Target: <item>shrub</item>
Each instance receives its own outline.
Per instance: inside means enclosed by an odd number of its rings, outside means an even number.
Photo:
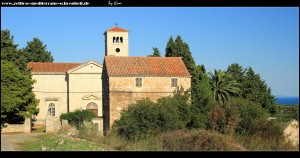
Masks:
[[[245,150],[242,146],[237,143],[236,142],[232,137],[214,132],[203,130],[199,130],[195,131],[174,131],[163,134],[162,138],[163,144],[163,150],[180,151],[202,151],[221,150]]]
[[[63,120],[68,120],[70,124],[76,125],[77,129],[78,128],[82,127],[82,125],[84,121],[88,121],[88,122],[92,120],[92,118],[96,117],[96,115],[92,112],[88,110],[76,110],[73,112],[65,113],[61,114],[60,118],[61,120],[65,119]]]
[[[268,120],[269,114],[267,111],[258,104],[248,100],[242,99],[238,99],[234,101],[236,105],[239,109],[240,115],[240,119],[241,119],[236,129],[236,132],[241,134],[250,135],[254,135],[262,129],[262,125],[265,125],[265,122]]]
[[[134,139],[147,138],[150,136],[158,134],[158,133],[181,129],[185,128],[190,120],[191,115],[188,100],[187,93],[181,94],[183,93],[179,92],[175,93],[173,97],[166,97],[158,99],[157,103],[152,102],[150,99],[144,99],[134,104],[129,105],[127,109],[121,111],[121,118],[115,122],[113,126],[116,130],[119,135],[123,136],[128,139]]]
[[[227,103],[222,105],[222,106],[216,104],[211,110],[208,115],[209,121],[209,129],[211,130],[215,130],[221,133],[233,133],[240,120],[239,111],[236,105],[232,102],[227,102]]]

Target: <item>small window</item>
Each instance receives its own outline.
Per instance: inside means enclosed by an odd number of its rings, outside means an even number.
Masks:
[[[120,43],[123,43],[123,37],[120,37]]]
[[[49,105],[48,112],[51,116],[55,116],[55,104],[54,103],[50,103]]]
[[[113,43],[115,43],[115,39],[117,38],[113,37]]]
[[[178,84],[177,79],[178,78],[171,78],[171,86],[173,87],[177,87]]]
[[[136,78],[136,87],[141,87],[142,85],[142,78]]]

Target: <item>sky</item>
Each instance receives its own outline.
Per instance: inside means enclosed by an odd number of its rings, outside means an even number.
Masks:
[[[3,7],[1,11],[1,30],[9,29],[14,38],[14,42],[19,45],[18,49],[26,47],[28,41],[38,38],[45,44],[54,58],[54,62],[85,62],[92,60],[103,63],[104,53],[104,32],[118,24],[119,27],[129,30],[129,56],[146,56],[153,53],[152,47],[157,47],[160,51],[161,55],[164,56],[167,42],[171,36],[175,39],[179,34],[188,45],[197,65],[204,64],[207,70],[212,72],[216,69],[226,70],[230,64],[237,63],[244,68],[252,67],[268,85],[275,96],[299,96],[299,7],[293,7],[123,7],[119,8],[101,7]]]

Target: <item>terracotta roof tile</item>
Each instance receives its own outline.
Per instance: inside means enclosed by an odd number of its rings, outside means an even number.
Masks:
[[[115,26],[117,27],[114,27],[106,31],[122,32],[128,32],[128,31],[122,28]]]
[[[105,56],[105,63],[109,78],[110,77],[121,77],[142,76],[146,76],[151,77],[149,76],[164,77],[189,77],[191,76],[188,71],[184,63],[181,58],[182,57],[123,57],[109,56]]]
[[[40,62],[29,62],[28,64],[27,62],[27,67],[32,68],[32,72],[65,72],[78,66],[82,64],[83,63],[60,63],[44,62],[46,63]]]

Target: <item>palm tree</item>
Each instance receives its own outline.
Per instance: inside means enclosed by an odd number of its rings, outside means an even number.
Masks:
[[[239,87],[238,89],[239,84],[233,79],[232,78],[230,74],[225,73],[225,71],[215,69],[214,74],[213,74],[210,72],[208,72],[210,78],[210,82],[211,88],[213,92],[213,96],[215,101],[221,105],[222,104],[231,99],[231,97],[239,93],[240,91]]]

